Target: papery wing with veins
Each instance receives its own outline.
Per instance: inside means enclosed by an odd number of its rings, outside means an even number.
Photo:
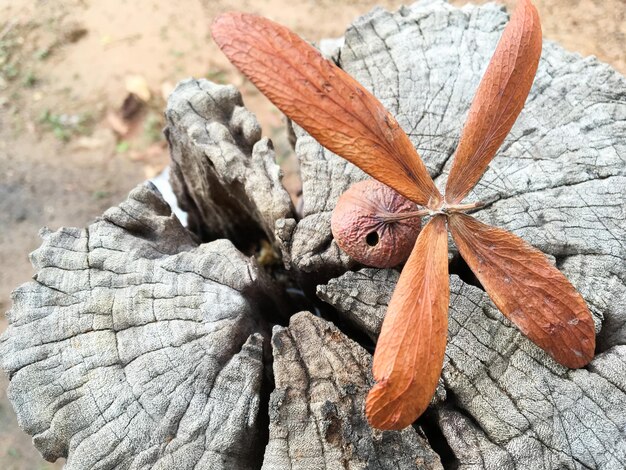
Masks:
[[[460,203],[479,180],[513,126],[524,105],[532,85],[537,69],[542,48],[542,35],[539,17],[536,9],[529,0],[521,0],[510,21],[506,26],[473,100],[455,155],[448,179],[445,193],[446,201],[453,204]]]
[[[377,344],[373,364],[373,374],[377,383],[369,392],[366,403],[366,414],[371,425],[380,429],[403,429],[416,420],[425,410],[435,392],[443,363],[447,338],[449,291],[448,260],[448,239],[445,218],[440,215],[435,217],[424,227],[402,272],[389,305]]]
[[[394,118],[375,97],[353,78],[333,63],[322,57],[319,52],[287,28],[259,16],[241,13],[227,13],[219,16],[212,25],[212,33],[216,42],[229,59],[242,72],[282,111],[328,149],[356,165],[370,175],[419,205],[438,204],[442,198],[410,140]]]
[[[472,217],[464,214],[453,214],[449,219],[449,227],[460,253],[500,311],[516,325],[521,331],[562,365],[572,368],[584,367],[593,357],[595,348],[595,332],[593,320],[585,301],[563,274],[549,262],[544,254],[510,232],[484,224]]]

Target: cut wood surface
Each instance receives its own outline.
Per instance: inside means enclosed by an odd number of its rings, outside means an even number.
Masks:
[[[506,140],[468,200],[483,200],[489,206],[476,214],[481,221],[508,229],[543,251],[557,257],[560,263],[582,255],[590,276],[608,280],[607,284],[622,284],[626,234],[623,222],[623,209],[626,196],[626,80],[617,72],[593,58],[583,58],[545,40],[537,76],[524,109]],[[508,18],[506,12],[499,5],[469,6],[458,9],[438,0],[417,3],[394,13],[379,9],[355,21],[345,34],[345,44],[336,54],[337,63],[374,93],[391,112],[409,135],[439,187],[444,186],[455,149],[474,94]],[[296,149],[301,165],[304,204],[303,219],[280,234],[289,247],[292,263],[297,269],[310,270],[331,266],[352,267],[350,260],[338,249],[329,229],[330,216],[338,198],[351,184],[367,177],[362,171],[323,148],[298,128]],[[624,328],[626,318],[615,303],[611,308],[621,319],[617,329]],[[626,291],[622,286],[619,298],[626,299]]]
[[[32,254],[36,278],[17,289],[0,350],[2,365],[11,379],[9,394],[21,425],[47,460],[67,456],[67,469],[188,469],[449,468],[474,469],[626,469],[626,190],[626,79],[594,58],[582,58],[546,40],[535,81],[521,116],[468,200],[487,202],[475,215],[480,221],[510,230],[550,256],[588,302],[598,331],[596,356],[585,369],[566,370],[523,336],[495,307],[451,247],[449,337],[438,396],[415,426],[400,432],[377,432],[367,426],[362,402],[372,382],[370,353],[399,274],[397,270],[361,267],[338,248],[330,229],[331,213],[341,193],[367,175],[327,150],[294,125],[303,189],[302,217],[297,216],[283,187],[273,149],[234,87],[196,79],[181,82],[168,100],[166,133],[172,154],[172,185],[189,217],[188,230],[179,223],[153,186],[143,185],[88,227],[43,231],[43,245]],[[379,8],[356,20],[346,31],[344,44],[330,53],[336,62],[382,101],[409,136],[439,188],[443,188],[472,98],[509,16],[496,4],[455,8],[440,0],[426,0],[392,13]],[[282,256],[283,267],[269,266],[248,256],[265,240]],[[303,303],[318,316],[301,312]]]
[[[598,354],[587,368],[576,370],[566,369],[522,335],[495,307],[485,292],[453,275],[450,286],[449,336],[443,372],[447,401],[437,407],[439,424],[462,468],[482,469],[521,468],[622,468],[626,459],[626,440],[624,434],[626,423],[626,345],[615,346],[608,351]],[[319,289],[320,296],[351,316],[358,317],[371,335],[376,335],[381,326],[387,304],[399,276],[395,270],[378,270],[366,268],[356,272],[349,272]]]

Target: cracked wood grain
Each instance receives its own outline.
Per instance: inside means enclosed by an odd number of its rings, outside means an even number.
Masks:
[[[439,457],[430,448],[425,438],[411,427],[400,431],[377,431],[368,425],[364,411],[365,396],[373,382],[371,374],[371,356],[357,344],[344,335],[332,324],[307,312],[302,312],[293,316],[288,327],[274,327],[272,339],[276,387],[270,398],[270,435],[263,464],[263,470],[281,470],[287,468],[295,470],[340,469],[443,469]]]
[[[452,297],[449,342],[443,376],[447,401],[433,408],[460,468],[623,468],[626,464],[626,435],[622,416],[626,407],[622,376],[626,321],[622,306],[626,298],[626,101],[626,79],[604,64],[563,51],[557,44],[545,42],[536,80],[523,112],[469,199],[487,201],[486,207],[474,214],[479,220],[511,231],[551,256],[589,304],[598,328],[598,355],[587,369],[572,372],[561,368],[513,329],[478,289],[453,282],[460,294]],[[495,4],[458,10],[438,0],[414,4],[393,14],[380,9],[354,23],[346,34],[339,63],[384,102],[410,136],[440,188],[445,183],[469,103],[507,18]],[[320,234],[323,244],[310,236],[307,218],[318,224],[331,214],[335,195],[365,176],[320,147],[300,130],[298,142],[302,164],[305,216],[290,234],[295,252],[304,251],[306,256],[293,256],[311,270],[316,264],[355,267],[334,252],[334,246]],[[335,307],[356,326],[375,339],[398,275],[395,271],[367,269],[347,273],[317,288],[319,296]],[[298,237],[301,228],[307,237]]]
[[[269,445],[262,450],[266,416],[261,413],[267,310],[275,309],[266,297],[273,287],[255,265],[224,239],[198,246],[197,237],[184,230],[150,186],[136,189],[126,201],[86,228],[44,232],[44,245],[31,256],[38,273],[33,281],[17,289],[0,350],[2,365],[12,378],[9,393],[21,424],[47,459],[68,456],[67,468],[267,468],[378,468],[438,468],[441,464],[420,432],[376,433],[366,427],[362,408],[365,391],[371,386],[369,355],[327,322],[303,313],[273,331],[275,387],[270,403]],[[585,298],[596,320],[598,353],[588,367],[574,372],[559,366],[512,327],[480,290],[452,276],[448,347],[438,397],[430,408],[460,469],[617,469],[626,468],[626,213],[626,79],[604,64],[565,51],[554,43],[545,42],[536,80],[525,107],[507,139],[470,197],[488,202],[475,216],[481,221],[506,228],[548,254]],[[234,88],[196,79],[181,82],[168,103],[166,132],[172,149],[172,181],[182,206],[190,213],[190,228],[203,242],[226,237],[243,249],[263,237],[275,242],[291,277],[318,285],[318,295],[374,340],[399,274],[393,270],[361,269],[339,249],[330,232],[330,214],[343,190],[367,175],[319,145],[301,129],[294,125],[303,183],[303,218],[294,218],[270,144]],[[353,22],[333,59],[384,103],[405,130],[440,188],[444,185],[471,99],[508,18],[504,10],[495,4],[455,8],[440,0],[426,0],[392,13],[379,8]]]
[[[469,199],[487,201],[486,207],[475,214],[479,220],[510,230],[551,256],[588,302],[600,330],[597,342],[600,354],[594,361],[620,362],[613,352],[626,343],[626,318],[621,307],[626,299],[626,254],[624,250],[626,208],[626,79],[594,58],[581,58],[546,40],[535,81],[525,107],[504,143]],[[377,9],[354,22],[346,33],[344,43],[333,56],[335,61],[382,101],[406,131],[440,188],[446,183],[451,161],[471,100],[508,18],[499,5],[471,6],[459,10],[440,0],[422,1],[393,13]],[[482,395],[483,390],[447,380],[448,400],[435,411],[457,427],[444,429],[453,451],[472,468],[480,468],[479,462],[503,468],[584,468],[596,459],[598,468],[622,468],[623,426],[611,427],[605,418],[593,423],[594,432],[603,434],[617,451],[612,455],[591,439],[581,444],[574,421],[564,424],[552,443],[545,422],[536,425],[541,432],[519,427],[519,439],[506,450],[498,422],[507,419],[500,410],[474,409],[471,413],[463,402]],[[290,217],[276,220],[276,235],[286,264],[293,271],[315,276],[359,267],[337,247],[330,232],[330,215],[340,195],[352,184],[367,177],[362,171],[320,146],[302,128],[294,127],[303,183],[303,218],[297,221]],[[346,274],[318,287],[318,294],[333,305],[358,328],[375,338],[397,275],[390,271],[366,269]],[[544,380],[556,365],[502,320],[524,359],[533,357],[541,372],[538,380]],[[489,365],[475,364],[476,351],[503,348],[484,334],[479,340],[457,343],[469,363],[457,363],[455,371],[474,367],[485,375]],[[576,404],[576,389],[561,380],[564,370],[550,380],[550,387],[565,394],[564,399]],[[488,408],[491,396],[507,395],[511,387],[518,386],[521,394],[534,383],[511,381],[481,398]],[[551,400],[544,408],[556,420],[567,419],[569,408]],[[611,389],[612,407],[603,406],[613,414],[626,407],[623,396]],[[593,408],[588,402],[575,409],[579,418]],[[523,416],[532,422],[530,403],[524,402]],[[601,379],[592,374],[592,385],[602,390]],[[486,416],[492,426],[479,422],[475,415]],[[468,286],[463,295],[471,298],[477,292]],[[466,319],[459,331],[471,328],[472,319]],[[479,433],[472,437],[469,430],[476,428]],[[619,380],[615,371],[610,380]],[[586,374],[594,365],[577,375]]]
[[[9,315],[9,325],[0,345],[2,365],[11,378],[8,395],[16,410],[21,427],[32,436],[35,445],[47,460],[67,457],[67,470],[133,468],[137,469],[256,468],[262,453],[263,417],[259,415],[264,368],[262,343],[270,336],[262,318],[265,292],[270,288],[255,263],[238,252],[227,239],[199,245],[178,221],[153,185],[147,184],[132,191],[127,200],[84,229],[64,228],[55,232],[43,231],[44,244],[30,256],[37,271],[34,281],[19,287],[13,294],[14,303]]]
[[[626,363],[626,344],[616,345],[597,355],[586,369],[570,370],[558,364],[517,330],[495,307],[483,290],[467,284],[453,274],[451,281],[449,336],[442,376],[448,400],[435,406],[439,424],[462,469],[622,468],[626,463],[626,390],[624,378]],[[368,329],[370,335],[376,337],[399,273],[392,270],[368,269],[350,272],[318,288],[319,295]]]

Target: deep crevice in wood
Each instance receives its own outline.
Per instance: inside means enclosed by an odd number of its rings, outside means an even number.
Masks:
[[[464,283],[477,287],[484,291],[484,288],[476,276],[459,253],[458,252],[454,254],[452,259],[449,264],[449,274],[459,276]]]
[[[430,446],[439,456],[444,470],[457,470],[460,463],[449,444],[440,427],[437,421],[436,411],[430,408],[412,425],[417,429],[422,431],[426,437]],[[440,406],[445,406],[445,402],[444,404]]]
[[[263,379],[259,395],[260,400],[258,417],[259,423],[259,431],[256,457],[253,461],[257,463],[256,469],[261,469],[263,462],[263,457],[269,441],[269,409],[270,395],[275,388],[275,384],[273,374],[273,358],[272,356],[270,343],[268,340],[263,347],[269,351],[264,351],[265,361],[265,365]]]

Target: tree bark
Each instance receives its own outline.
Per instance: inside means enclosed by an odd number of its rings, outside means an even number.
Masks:
[[[399,272],[361,267],[339,249],[330,232],[330,216],[340,194],[366,174],[325,149],[294,125],[303,189],[302,215],[296,215],[283,188],[271,145],[233,87],[196,80],[182,81],[171,96],[166,113],[172,158],[172,183],[182,207],[189,212],[189,229],[182,228],[154,188],[145,184],[88,228],[45,232],[43,246],[32,255],[36,280],[17,289],[0,350],[3,366],[11,378],[9,393],[21,423],[45,458],[68,457],[68,469],[112,468],[317,468],[626,469],[626,161],[626,79],[594,58],[581,58],[546,40],[537,76],[523,112],[469,200],[487,202],[474,216],[484,222],[508,229],[548,254],[586,299],[598,327],[597,356],[585,369],[567,370],[525,338],[494,306],[451,245],[451,292],[448,342],[440,389],[425,416],[403,432],[376,432],[367,425],[362,404],[371,382],[371,352]],[[497,4],[455,8],[440,0],[426,0],[392,13],[379,8],[358,19],[347,29],[344,44],[329,53],[335,61],[377,96],[405,129],[439,187],[443,187],[471,100],[508,17]],[[258,249],[264,242],[281,255],[283,268],[267,262]]]

